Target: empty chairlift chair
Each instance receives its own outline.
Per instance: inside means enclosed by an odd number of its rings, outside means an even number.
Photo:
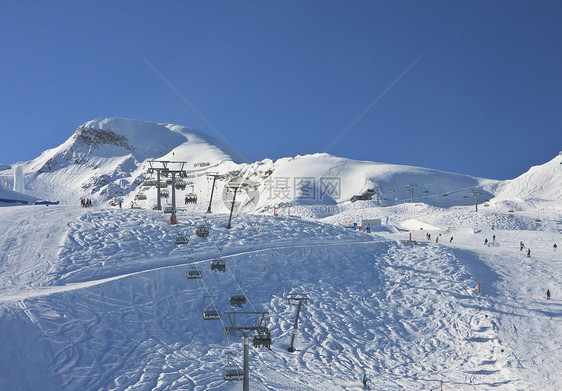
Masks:
[[[201,279],[202,277],[202,273],[201,269],[200,269],[195,266],[190,264],[190,265],[187,270],[186,275],[187,279]]]
[[[188,244],[188,239],[184,234],[180,233],[178,233],[174,239],[174,243],[179,245],[182,244]]]
[[[210,306],[205,308],[202,315],[204,320],[219,320],[220,318],[220,312],[215,308]]]
[[[156,179],[150,178],[143,181],[143,186],[156,186],[158,182],[157,181]]]
[[[209,231],[208,227],[204,225],[201,225],[197,227],[196,232],[196,236],[199,237],[206,237],[209,235]]]
[[[233,364],[230,360],[230,352],[227,352],[228,359],[228,363],[226,367],[224,368],[223,373],[223,379],[227,381],[240,381],[244,379],[244,374],[243,369],[239,366]]]
[[[216,270],[221,272],[225,272],[226,270],[226,261],[222,259],[218,258],[220,259],[213,259],[210,264],[211,271]]]

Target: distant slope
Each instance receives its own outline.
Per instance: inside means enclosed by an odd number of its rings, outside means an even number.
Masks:
[[[553,159],[542,165],[531,167],[530,170],[515,179],[499,182],[492,190],[498,198],[507,200],[533,202],[542,201],[562,201],[562,155],[558,155]]]
[[[147,166],[146,160],[156,159],[186,161],[190,165],[203,161],[215,164],[226,162],[242,163],[248,160],[238,152],[212,137],[201,132],[177,125],[149,123],[137,120],[118,118],[92,120],[81,125],[67,141],[58,147],[46,151],[36,159],[22,164],[26,177],[26,187],[34,194],[41,198],[58,199],[66,203],[75,203],[77,198],[86,197],[104,201],[118,197],[124,197],[135,191],[144,178]]]

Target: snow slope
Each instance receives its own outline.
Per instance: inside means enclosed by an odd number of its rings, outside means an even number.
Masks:
[[[226,364],[226,351],[232,351],[234,362],[241,363],[241,338],[223,334],[221,321],[204,321],[201,317],[208,293],[218,309],[228,311],[228,295],[242,289],[249,301],[244,310],[268,311],[273,349],[250,349],[251,390],[358,390],[363,372],[369,376],[372,389],[426,390],[439,388],[455,390],[558,390],[562,383],[557,364],[562,358],[561,292],[560,252],[553,252],[552,243],[560,239],[562,213],[559,208],[541,231],[532,228],[524,216],[506,217],[506,212],[485,209],[476,214],[471,207],[442,208],[410,205],[383,208],[392,221],[415,218],[435,227],[449,227],[430,232],[443,235],[439,244],[426,240],[426,231],[412,231],[417,246],[401,242],[409,236],[406,232],[370,235],[328,224],[294,218],[236,215],[232,230],[225,229],[227,214],[179,213],[180,226],[170,226],[162,212],[113,208],[47,207],[0,208],[0,224],[7,233],[0,238],[1,264],[0,327],[2,331],[0,389],[91,390],[157,389],[162,390],[235,390],[242,386],[223,381],[221,372]],[[295,310],[284,298],[291,288],[307,293],[311,301],[303,307],[295,353],[287,352]],[[226,273],[210,272],[208,261],[222,253],[227,263]],[[203,271],[204,280],[185,280],[189,259]],[[197,238],[193,232],[200,223],[207,223],[211,232],[208,238]],[[173,238],[180,232],[189,235],[190,245],[174,245]],[[518,249],[520,239],[533,249],[531,259]],[[548,286],[554,297],[549,302],[543,297]],[[488,238],[494,245],[483,246],[483,238]],[[346,210],[334,218],[345,219]]]

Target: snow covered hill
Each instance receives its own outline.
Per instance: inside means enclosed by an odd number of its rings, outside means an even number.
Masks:
[[[91,198],[102,204],[121,199],[128,207],[132,201],[140,208],[151,209],[156,203],[156,191],[141,184],[147,178],[148,160],[186,161],[186,170],[190,172],[188,186],[177,194],[180,201],[186,194],[194,192],[204,200],[210,197],[210,183],[205,173],[229,174],[231,178],[251,183],[254,187],[252,200],[245,210],[267,212],[280,205],[331,205],[344,203],[374,188],[378,193],[377,199],[381,205],[394,205],[410,200],[438,206],[470,205],[473,201],[471,191],[478,188],[482,193],[480,202],[494,195],[484,190],[497,182],[453,173],[415,167],[359,161],[335,157],[327,154],[318,154],[279,159],[274,162],[268,159],[250,164],[246,158],[236,151],[204,133],[176,125],[154,124],[130,119],[113,118],[90,121],[80,126],[72,136],[59,147],[46,151],[38,158],[22,164],[26,177],[26,187],[29,193],[39,198],[58,200],[66,204],[74,204],[78,198]],[[220,211],[227,211],[223,198],[218,196],[213,207]],[[218,184],[219,195],[223,192],[224,181]],[[0,172],[3,176],[10,177],[10,169]]]
[[[67,142],[24,164],[27,191],[38,198],[63,201],[60,205],[0,206],[0,390],[240,390],[240,383],[224,381],[223,372],[230,364],[241,366],[242,338],[224,332],[231,311],[268,312],[267,325],[272,339],[271,350],[250,347],[250,384],[252,390],[347,391],[361,388],[360,378],[366,374],[375,390],[562,390],[558,364],[562,359],[562,293],[561,252],[553,244],[562,244],[561,156],[512,180],[503,182],[414,167],[357,161],[319,154],[250,163],[235,151],[204,134],[176,125],[161,125],[123,119],[104,119],[84,123]],[[149,159],[188,162],[187,189],[178,191],[179,204],[191,191],[199,197],[196,204],[181,205],[178,225],[170,225],[168,215],[152,209],[157,191],[145,184]],[[302,310],[293,354],[287,351],[294,328],[295,306],[287,301],[289,291],[309,296]],[[230,202],[227,182],[251,184],[239,192],[232,228],[226,229]],[[206,214],[210,192],[209,171],[223,174],[215,191],[212,214]],[[369,233],[349,228],[365,219],[379,219],[384,223]],[[349,201],[370,189],[379,189],[370,201]],[[1,189],[0,199],[35,199]],[[243,308],[229,306],[232,293],[246,298]],[[218,310],[221,320],[203,320],[204,310]],[[81,208],[76,201],[84,196],[95,200],[92,208]],[[225,272],[211,270],[212,259],[225,260]],[[196,236],[196,227],[206,225],[211,233],[205,238]],[[199,269],[203,279],[186,279],[186,271]],[[238,312],[238,320],[253,325],[256,318]],[[108,201],[122,199],[127,208],[111,207]],[[6,179],[13,169],[8,165],[0,174]],[[477,213],[474,203],[473,190],[479,190]],[[186,237],[189,244],[175,244],[175,239]]]
[[[267,311],[272,341],[271,350],[250,348],[250,384],[252,390],[360,390],[360,377],[366,372],[372,389],[429,390],[469,390],[559,390],[562,382],[557,366],[562,357],[561,289],[561,252],[553,252],[552,244],[560,239],[562,212],[559,207],[552,225],[537,231],[520,216],[509,219],[499,211],[483,210],[475,214],[473,207],[440,208],[383,206],[391,221],[418,218],[438,229],[412,231],[414,242],[405,242],[408,232],[368,234],[329,224],[292,218],[249,215],[236,216],[232,230],[225,229],[228,215],[179,212],[180,225],[170,225],[160,211],[70,206],[1,208],[0,267],[0,389],[41,390],[240,390],[240,384],[223,381],[222,373],[228,364],[226,353],[230,350],[232,363],[242,366],[242,338],[222,333],[229,321],[224,311]],[[310,299],[302,308],[294,354],[288,351],[296,308],[285,300],[291,290],[307,294]],[[243,309],[229,307],[229,295],[242,292],[248,300]],[[226,263],[226,272],[211,271],[209,261],[222,255]],[[205,308],[217,308],[223,315],[222,320],[202,320]],[[186,271],[195,266],[203,272],[202,280],[186,280]],[[195,228],[204,222],[211,230],[208,238],[196,237]],[[520,239],[533,250],[531,259],[518,249]],[[178,233],[189,237],[189,245],[173,244]],[[547,287],[552,291],[552,300],[544,298]],[[427,232],[441,241],[427,240]],[[490,246],[483,246],[484,238],[489,238]]]
[[[136,190],[145,177],[148,166],[147,161],[153,159],[186,161],[190,166],[199,162],[210,162],[213,166],[225,162],[234,162],[241,163],[247,160],[241,154],[212,137],[198,131],[177,125],[156,124],[135,120],[119,118],[91,120],[80,126],[68,140],[58,147],[46,151],[40,156],[32,161],[21,164],[26,175],[26,187],[30,193],[40,198],[60,200],[64,203],[76,203],[77,199],[84,197],[103,202],[119,197],[126,197]],[[2,174],[9,175],[5,170]]]
[[[549,204],[552,202],[558,203],[562,202],[562,153],[543,165],[533,167],[527,172],[512,180],[504,181],[497,184],[492,190],[499,200],[515,204],[524,205],[538,205],[545,202]]]

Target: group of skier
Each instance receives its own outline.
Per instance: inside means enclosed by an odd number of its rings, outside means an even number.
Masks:
[[[91,199],[82,198],[80,201],[82,207],[91,207],[92,202]]]

